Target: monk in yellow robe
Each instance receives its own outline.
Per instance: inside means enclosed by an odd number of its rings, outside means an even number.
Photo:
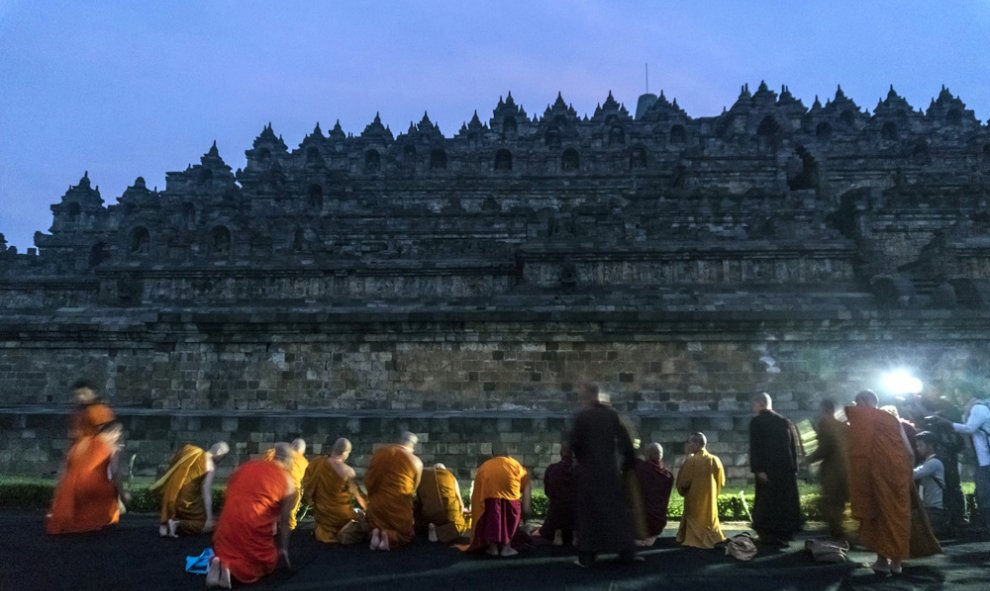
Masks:
[[[83,437],[96,435],[102,426],[115,420],[115,415],[108,405],[98,398],[96,386],[87,380],[79,380],[72,385],[73,395],[76,406],[70,417],[69,434],[70,441],[74,442]]]
[[[706,450],[707,440],[703,433],[695,433],[690,435],[685,445],[685,452],[688,456],[678,472],[675,486],[684,499],[683,515],[676,539],[682,545],[705,549],[710,549],[726,538],[721,529],[718,515],[717,498],[725,483],[725,473],[720,459]]]
[[[429,540],[435,542],[452,543],[467,532],[468,524],[465,518],[462,498],[456,477],[442,464],[438,464],[431,468],[424,468],[417,493],[415,519],[418,530],[427,530]]]
[[[340,438],[334,443],[330,456],[317,456],[309,465],[302,480],[303,494],[303,501],[312,506],[312,511],[316,526],[314,532],[316,539],[324,543],[338,543],[338,533],[343,527],[356,520],[353,502],[356,501],[362,508],[366,508],[366,502],[357,484],[355,470],[346,463],[352,449],[351,442],[345,438]]]
[[[182,446],[173,457],[166,473],[148,489],[152,492],[161,495],[161,502],[159,536],[177,538],[179,532],[190,534],[207,533],[213,531],[215,524],[213,509],[213,485],[216,463],[222,460],[229,452],[229,446],[224,442],[218,442],[207,451],[190,444]]]
[[[902,568],[902,561],[910,556],[924,556],[941,551],[925,519],[919,517],[917,524],[912,517],[912,496],[917,496],[913,481],[913,453],[900,422],[896,417],[877,408],[878,399],[875,393],[865,389],[855,397],[855,406],[847,406],[845,410],[849,423],[848,436],[849,490],[853,517],[861,522],[860,543],[877,553],[877,560],[870,566],[878,575],[899,574]],[[925,543],[926,548],[912,547],[913,535]]]
[[[364,481],[367,489],[367,523],[372,528],[370,549],[386,551],[409,543],[414,535],[414,516],[413,507],[415,493],[419,485],[423,468],[422,461],[413,454],[418,440],[414,433],[403,432],[398,443],[382,447],[375,451],[370,461]]]
[[[287,567],[291,567],[288,552],[290,532],[289,517],[295,502],[295,486],[288,472],[294,451],[288,443],[277,443],[275,447],[275,460],[271,462],[262,459],[248,461],[235,470],[228,482],[225,503],[212,539],[215,557],[211,560],[206,579],[206,587],[231,588],[233,580],[245,584],[253,583],[274,571],[280,562]]]
[[[291,458],[291,462],[288,469],[289,473],[293,480],[296,490],[296,498],[291,515],[290,522],[290,529],[294,529],[298,526],[297,515],[302,502],[302,481],[309,463],[305,457],[306,443],[303,439],[297,438],[292,441],[290,445],[294,453]],[[265,455],[266,461],[275,461],[275,448],[268,450]]]
[[[522,513],[528,513],[530,505],[530,481],[526,469],[516,460],[506,455],[499,455],[486,460],[476,471],[471,502],[473,530],[470,544],[465,551],[485,550],[491,556],[511,557],[519,553],[511,545],[512,539],[521,521]]]
[[[118,443],[123,431],[119,422],[114,421],[103,426],[96,435],[83,436],[68,451],[64,473],[56,488],[51,509],[46,518],[46,532],[50,534],[62,534],[95,531],[119,522],[119,510]]]

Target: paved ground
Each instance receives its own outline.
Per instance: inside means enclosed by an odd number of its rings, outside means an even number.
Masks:
[[[313,590],[317,589],[472,590],[490,589],[631,590],[658,589],[720,591],[762,590],[845,590],[850,589],[986,591],[990,588],[990,543],[973,538],[948,541],[942,556],[909,562],[901,576],[881,579],[857,563],[871,558],[866,552],[852,552],[849,564],[822,565],[812,562],[801,541],[782,551],[763,548],[753,562],[738,562],[718,552],[678,548],[669,529],[653,548],[642,553],[646,562],[628,566],[604,562],[587,571],[572,564],[573,555],[567,548],[535,547],[512,559],[494,559],[464,555],[455,550],[418,539],[412,546],[389,553],[372,552],[365,547],[324,546],[311,537],[312,522],[304,522],[293,536],[291,547],[293,570],[278,572],[250,589]],[[114,589],[166,590],[201,589],[205,578],[184,573],[184,556],[200,553],[210,543],[207,536],[170,540],[158,538],[154,515],[127,515],[116,528],[94,534],[54,537],[44,535],[41,513],[0,511],[0,591]]]

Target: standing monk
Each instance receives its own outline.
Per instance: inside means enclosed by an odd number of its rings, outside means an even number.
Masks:
[[[648,445],[645,452],[646,459],[637,459],[635,470],[642,499],[645,525],[647,538],[636,541],[640,546],[652,546],[658,536],[666,526],[669,500],[674,481],[673,475],[663,461],[663,447],[655,442]]]
[[[511,546],[512,539],[521,521],[522,515],[529,512],[530,500],[530,482],[527,471],[519,462],[507,455],[495,455],[478,466],[475,478],[471,502],[473,529],[472,539],[467,551],[486,549],[487,555],[509,557],[519,553]]]
[[[70,417],[69,434],[70,442],[74,442],[83,437],[96,435],[102,426],[115,420],[115,415],[108,405],[98,397],[96,385],[87,380],[79,380],[72,385],[73,395],[76,406]]]
[[[418,439],[414,433],[402,432],[398,443],[380,448],[374,452],[365,476],[365,484],[367,488],[367,520],[371,530],[370,549],[386,551],[409,543],[414,535],[414,516],[413,507],[415,492],[419,485],[423,468],[422,462],[414,453]]]
[[[576,468],[573,461],[573,456],[569,442],[561,442],[560,461],[547,467],[544,476],[544,488],[548,501],[547,517],[539,531],[541,537],[553,541],[553,545],[571,544],[575,528],[574,517],[577,487]]]
[[[288,443],[277,443],[275,447],[275,461],[253,460],[247,462],[235,470],[228,482],[225,502],[213,538],[215,557],[211,560],[206,580],[207,587],[231,588],[232,579],[245,584],[255,582],[274,571],[280,560],[289,567],[288,551],[290,514],[295,502],[295,486],[288,472],[294,452]]]
[[[755,416],[751,420],[749,428],[751,470],[755,475],[755,498],[752,514],[752,525],[759,537],[760,542],[771,544],[786,545],[801,526],[800,501],[797,484],[798,454],[799,437],[793,424],[785,417],[772,410],[772,401],[768,393],[759,393],[752,400],[752,409]]]
[[[849,498],[847,435],[848,426],[835,418],[835,403],[831,400],[823,400],[820,407],[821,415],[817,428],[817,449],[806,458],[809,464],[821,462],[818,475],[821,490],[818,502],[819,511],[827,525],[831,537],[835,539],[843,539],[845,535],[843,523],[845,508]]]
[[[451,543],[466,533],[469,528],[465,518],[462,498],[456,476],[444,465],[440,463],[431,468],[424,468],[418,488],[415,506],[415,521],[418,530],[427,530],[429,541],[436,542]]]
[[[302,485],[302,481],[309,463],[305,457],[306,443],[302,438],[296,438],[291,442],[290,446],[294,452],[291,456],[291,460],[288,470],[291,477],[296,488],[296,499],[291,513],[289,525],[290,529],[294,530],[297,525],[297,514],[301,504],[303,491]],[[275,461],[275,450],[271,449],[266,452],[265,459],[268,461]]]
[[[878,399],[875,393],[866,389],[855,396],[855,406],[847,406],[845,411],[849,421],[848,441],[850,498],[853,516],[861,522],[860,542],[877,553],[877,559],[871,566],[877,574],[901,573],[902,561],[912,554],[912,526],[921,530],[927,528],[927,520],[922,523],[915,523],[912,514],[912,491],[917,498],[912,475],[913,453],[898,419],[877,408]],[[941,550],[928,529],[928,547],[916,549],[914,556],[930,555]]]
[[[102,426],[97,434],[82,436],[68,451],[64,473],[55,490],[51,509],[46,518],[46,532],[50,534],[78,533],[99,530],[119,521],[119,495],[120,491],[117,459],[118,443],[123,431],[119,422],[113,421]]]
[[[585,383],[580,389],[578,396],[584,408],[576,415],[570,439],[570,446],[579,465],[576,515],[578,534],[578,565],[586,568],[593,564],[599,552],[618,552],[622,562],[635,560],[635,537],[632,516],[622,484],[616,456],[622,457],[622,469],[629,470],[635,466],[635,456],[631,440],[617,413],[601,398],[598,385]]]
[[[707,440],[703,433],[693,433],[688,438],[685,444],[686,459],[677,474],[676,485],[678,491],[684,498],[683,514],[676,540],[682,545],[705,549],[710,549],[726,538],[720,527],[717,503],[718,496],[725,483],[724,469],[719,458],[709,453],[706,448]]]
[[[162,494],[159,533],[161,537],[178,537],[178,532],[189,534],[206,533],[211,532],[215,525],[213,510],[213,485],[216,463],[222,460],[229,452],[229,446],[224,442],[218,442],[207,451],[190,444],[184,445],[173,457],[165,474],[148,488],[151,492]]]
[[[334,443],[329,456],[317,456],[309,465],[302,481],[304,501],[312,505],[315,525],[314,535],[318,541],[325,543],[335,543],[339,541],[337,536],[342,527],[355,520],[354,499],[363,508],[367,506],[356,482],[356,473],[346,462],[352,450],[351,442],[345,438],[339,438]]]

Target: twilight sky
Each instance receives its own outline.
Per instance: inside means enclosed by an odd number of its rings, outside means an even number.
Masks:
[[[163,190],[166,171],[185,169],[217,141],[222,157],[235,169],[244,165],[244,152],[268,121],[293,149],[319,120],[325,131],[339,118],[345,131],[358,134],[377,112],[396,135],[427,112],[449,138],[477,109],[483,122],[508,90],[530,115],[541,113],[559,91],[582,115],[591,113],[610,91],[632,111],[645,86],[644,63],[650,63],[650,91],[664,90],[694,117],[715,115],[734,102],[743,83],[785,85],[809,107],[815,96],[832,97],[837,84],[862,107],[872,109],[891,84],[916,108],[925,108],[944,83],[985,122],[990,116],[990,1],[846,0],[813,1],[735,0],[697,2],[642,0],[307,2],[172,0],[165,2],[0,0],[0,232],[22,252],[33,244],[33,232],[49,229],[50,207],[87,170],[109,205],[140,175]]]

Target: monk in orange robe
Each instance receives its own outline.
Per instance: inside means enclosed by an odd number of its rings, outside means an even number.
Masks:
[[[698,432],[690,435],[685,444],[685,459],[677,474],[675,486],[684,499],[683,514],[676,538],[681,545],[705,549],[710,549],[727,538],[720,527],[718,515],[717,499],[725,483],[725,475],[723,466],[719,458],[709,453],[707,449],[707,439],[703,433]]]
[[[330,456],[318,456],[310,462],[302,481],[303,491],[303,501],[311,505],[316,526],[313,534],[319,542],[334,543],[338,542],[338,533],[345,526],[355,521],[354,500],[364,509],[367,504],[357,484],[355,470],[346,463],[352,449],[351,442],[345,438],[340,438],[334,443]]]
[[[56,488],[50,512],[46,517],[46,532],[50,534],[60,534],[96,531],[119,521],[119,511],[118,444],[122,431],[120,423],[113,421],[103,426],[97,434],[83,436],[68,451],[64,473]]]
[[[522,514],[530,511],[530,480],[526,469],[516,460],[506,455],[497,455],[483,462],[476,471],[471,501],[473,531],[470,544],[465,550],[474,551],[485,549],[486,553],[492,556],[510,557],[519,553],[511,546],[512,539],[521,521]]]
[[[422,461],[413,454],[418,439],[414,433],[403,432],[398,443],[380,448],[373,453],[364,480],[367,490],[367,520],[371,530],[370,549],[386,551],[409,543],[414,535],[414,496],[419,485],[423,468]]]
[[[83,437],[96,435],[102,426],[115,420],[115,415],[108,405],[99,399],[96,387],[93,383],[86,380],[79,380],[72,385],[73,395],[76,406],[70,417],[69,434],[70,441],[74,442]]]
[[[877,559],[871,566],[875,572],[882,575],[901,572],[903,560],[912,555],[912,526],[913,454],[898,418],[877,408],[878,398],[872,391],[866,390],[856,395],[856,406],[847,406],[845,410],[849,423],[848,435],[849,489],[853,517],[861,521],[860,542],[877,553]],[[934,547],[936,552],[940,550],[936,541]],[[923,528],[926,524],[920,523],[915,526]],[[928,555],[933,552],[929,551],[917,555]]]
[[[424,468],[418,489],[415,507],[415,518],[417,529],[427,531],[429,540],[435,542],[452,543],[469,529],[465,518],[463,504],[458,483],[454,474],[443,465],[438,463],[433,468]]]
[[[290,566],[288,552],[290,512],[295,504],[295,486],[288,472],[294,452],[288,443],[278,443],[275,447],[275,461],[253,460],[247,462],[235,470],[228,482],[225,502],[213,538],[215,557],[211,560],[206,581],[207,587],[230,588],[233,580],[243,583],[252,583],[273,572],[281,560],[286,567]]]
[[[161,502],[159,536],[177,538],[179,533],[194,534],[211,532],[215,526],[213,510],[213,485],[216,463],[222,460],[229,452],[229,446],[224,442],[218,442],[207,451],[191,444],[183,445],[173,457],[167,472],[148,489],[152,492],[161,495]]]
[[[289,473],[296,487],[296,498],[291,515],[290,522],[290,529],[294,530],[298,526],[297,518],[297,514],[301,505],[303,492],[302,481],[309,464],[308,460],[305,458],[306,444],[305,440],[298,438],[292,441],[290,445],[294,452],[289,469]],[[275,461],[275,448],[268,450],[265,455],[266,461]]]

